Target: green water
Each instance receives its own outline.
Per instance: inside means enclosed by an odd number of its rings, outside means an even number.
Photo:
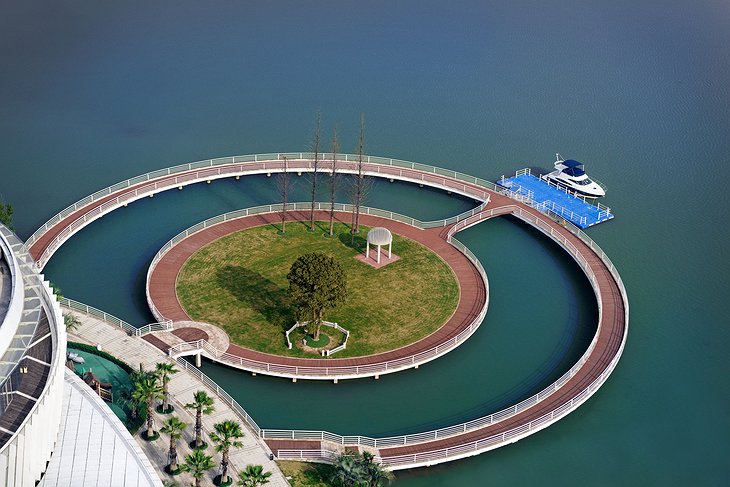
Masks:
[[[197,159],[234,154],[308,149],[315,111],[321,109],[327,136],[338,126],[344,151],[354,151],[359,112],[366,112],[368,153],[434,164],[492,179],[525,166],[549,167],[554,152],[585,162],[589,173],[607,184],[615,220],[588,231],[619,267],[631,302],[630,333],[625,354],[611,378],[591,400],[558,424],[515,444],[471,459],[398,474],[397,486],[482,485],[730,485],[730,431],[729,332],[726,305],[730,290],[726,252],[730,231],[723,215],[730,161],[730,8],[725,0],[498,2],[195,2],[184,0],[171,5],[133,1],[114,4],[40,1],[7,3],[0,18],[0,58],[5,68],[0,79],[0,196],[17,207],[15,227],[24,238],[64,206],[104,186],[147,171]],[[263,426],[328,429],[340,433],[394,434],[440,426],[485,414],[526,397],[566,369],[582,353],[595,321],[595,305],[584,277],[551,243],[511,220],[494,220],[469,230],[459,237],[483,260],[491,281],[490,310],[482,328],[461,348],[420,369],[375,380],[325,384],[250,377],[208,364],[203,368],[246,406]],[[104,217],[71,239],[50,262],[45,273],[68,295],[140,324],[152,320],[143,298],[146,268],[157,249],[174,234],[203,219],[229,210],[275,201],[275,189],[263,176],[191,187],[142,201]],[[470,207],[473,203],[408,185],[380,183],[367,203],[425,219],[449,216]]]
[[[69,347],[68,351],[73,352],[77,354],[85,360],[83,364],[74,363],[74,370],[79,376],[86,372],[92,372],[98,377],[101,382],[111,384],[109,389],[112,394],[112,401],[107,403],[117,416],[125,425],[129,423],[129,408],[125,401],[128,399],[133,387],[129,374],[116,364],[100,356],[84,351]]]

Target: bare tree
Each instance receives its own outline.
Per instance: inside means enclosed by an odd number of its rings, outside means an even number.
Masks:
[[[334,217],[335,207],[336,185],[338,176],[337,173],[337,154],[339,151],[339,146],[337,130],[336,127],[333,132],[333,136],[331,144],[332,159],[331,178],[330,214],[329,229],[329,236],[333,237]]]
[[[361,114],[360,127],[360,132],[358,142],[358,156],[357,167],[358,171],[351,193],[353,208],[351,230],[351,243],[354,243],[355,234],[360,232],[360,210],[363,203],[372,186],[372,180],[364,175],[364,135],[365,129],[364,114]]]
[[[276,181],[277,188],[281,197],[282,209],[280,213],[281,223],[281,230],[284,235],[285,229],[288,208],[287,206],[288,202],[288,197],[293,185],[290,173],[288,171],[288,162],[286,156],[283,157],[284,163],[284,172],[277,174]]]
[[[317,180],[319,159],[320,143],[320,137],[321,115],[318,111],[316,119],[316,125],[313,144],[314,160],[313,166],[311,199],[310,222],[310,231],[314,231],[314,213],[315,209]]]

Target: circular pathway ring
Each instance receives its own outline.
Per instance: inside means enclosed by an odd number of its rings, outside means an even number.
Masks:
[[[460,292],[457,308],[447,322],[429,335],[411,344],[386,352],[361,357],[317,359],[288,357],[260,352],[232,344],[225,350],[217,350],[202,343],[193,345],[168,347],[165,351],[175,356],[201,353],[219,362],[251,372],[296,379],[309,379],[328,380],[377,376],[416,367],[443,355],[462,343],[477,329],[483,320],[488,306],[488,289],[485,274],[466,256],[447,241],[443,228],[422,229],[389,219],[362,214],[360,222],[368,226],[387,225],[396,233],[422,244],[443,259],[455,274]],[[280,222],[280,212],[272,212],[232,219],[200,230],[177,242],[155,258],[148,272],[147,287],[148,302],[157,320],[192,321],[179,302],[176,290],[177,278],[185,262],[202,247],[222,237],[245,229]],[[305,221],[309,219],[309,211],[288,211],[289,219]],[[336,221],[350,222],[351,213],[335,212]],[[314,219],[328,220],[328,212],[317,210]],[[164,348],[157,335],[153,340],[158,347]]]

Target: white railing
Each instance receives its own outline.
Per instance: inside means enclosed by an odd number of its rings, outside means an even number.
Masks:
[[[42,268],[54,252],[72,235],[88,224],[114,209],[144,197],[153,195],[158,192],[202,181],[234,176],[278,172],[313,172],[313,155],[308,153],[279,153],[231,157],[201,161],[151,172],[116,184],[86,197],[63,210],[49,220],[28,239],[26,245],[30,248],[48,231],[67,217],[102,199],[107,200],[85,212],[64,228],[47,243],[38,259],[38,267]],[[497,188],[494,183],[469,175],[428,165],[371,156],[367,156],[364,165],[363,175],[407,181],[455,192],[483,201],[489,198],[488,190]],[[358,173],[357,164],[358,155],[338,155],[338,172],[353,174]],[[326,172],[332,161],[321,160],[319,165],[321,172]]]
[[[257,436],[261,437],[261,429],[255,421],[236,400],[215,382],[188,361],[182,358],[177,358],[176,362],[180,367],[193,376],[210,389],[240,417],[252,430]]]
[[[162,331],[168,331],[173,329],[173,324],[172,320],[165,320],[165,321],[148,324],[141,327],[137,329],[134,333],[134,335],[140,337],[153,332]]]
[[[572,222],[577,222],[584,226],[587,225],[587,217],[579,215],[571,210],[555,203],[550,200],[546,200],[546,201],[532,205],[537,210],[547,214],[551,212],[553,214],[562,218],[570,220]]]
[[[124,330],[129,335],[136,335],[137,331],[136,327],[123,320],[115,316],[80,302],[64,297],[59,299],[59,303],[63,307],[80,312],[87,315],[93,316],[100,319],[105,322],[113,325]]]
[[[345,337],[342,344],[331,349],[322,350],[322,356],[329,356],[339,351],[346,349],[346,345],[350,335],[350,332],[342,327],[337,323],[326,321],[322,321],[321,325],[327,326],[337,330],[343,333]],[[304,327],[308,325],[310,321],[304,322],[297,322],[289,329],[285,333],[288,349],[293,349],[293,344],[290,339],[290,334],[299,327]]]
[[[124,330],[128,335],[140,337],[151,332],[156,331],[171,330],[174,324],[169,320],[159,323],[154,323],[138,328],[115,316],[93,307],[69,298],[59,298],[59,303],[62,307],[95,317],[107,323]]]
[[[282,449],[276,450],[275,455],[278,460],[293,460],[326,463],[334,463],[337,457],[343,453],[341,452],[326,449],[311,450],[288,450]],[[377,462],[379,459],[375,459]]]

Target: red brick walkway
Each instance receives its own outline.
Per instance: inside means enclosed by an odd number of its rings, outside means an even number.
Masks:
[[[386,226],[395,233],[407,237],[428,247],[448,263],[457,277],[460,289],[460,299],[456,310],[449,320],[435,332],[421,340],[396,350],[364,357],[337,359],[308,359],[284,357],[259,352],[236,345],[231,344],[226,352],[236,356],[265,363],[294,366],[359,366],[379,363],[412,356],[446,342],[468,327],[480,313],[487,300],[486,289],[477,269],[463,254],[446,242],[442,236],[442,228],[423,230],[387,219],[364,215],[360,219],[364,226]],[[194,234],[180,242],[167,252],[153,269],[149,284],[149,294],[152,301],[164,318],[176,321],[192,321],[183,309],[176,295],[176,280],[181,268],[190,256],[202,247],[221,237],[243,229],[278,222],[279,214],[262,214],[221,223]],[[309,212],[289,212],[292,220],[308,220]],[[350,213],[336,213],[337,221],[350,222]],[[315,217],[320,220],[328,220],[328,212],[315,212]]]

